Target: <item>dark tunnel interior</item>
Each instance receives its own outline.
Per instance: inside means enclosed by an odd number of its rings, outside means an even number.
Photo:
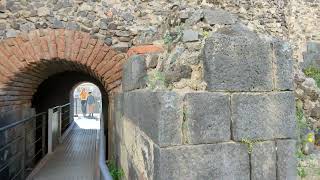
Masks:
[[[65,72],[54,75],[50,77],[43,82],[41,84],[38,88],[36,93],[34,95],[32,101],[32,107],[35,108],[37,113],[43,112],[48,110],[48,109],[56,106],[65,104],[70,102],[70,94],[74,87],[80,83],[85,82],[89,82],[94,84],[98,86],[101,92],[103,103],[104,111],[107,104],[108,97],[107,99],[107,94],[104,89],[100,82],[94,78],[84,73],[72,71],[68,71],[70,72]]]

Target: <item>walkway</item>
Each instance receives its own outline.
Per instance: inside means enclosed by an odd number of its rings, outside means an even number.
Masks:
[[[98,154],[97,150],[98,150],[97,144],[98,136],[99,121],[92,119],[88,119],[80,118],[75,120],[76,123],[63,143],[64,144],[59,145],[52,155],[48,159],[43,166],[38,172],[33,179],[36,180],[91,180],[95,179],[97,173],[98,165],[97,158]]]

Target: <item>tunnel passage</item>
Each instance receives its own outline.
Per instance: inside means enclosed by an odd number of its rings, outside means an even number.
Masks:
[[[36,112],[41,112],[45,111],[49,108],[64,104],[70,103],[70,92],[73,92],[75,86],[83,82],[89,82],[97,85],[102,93],[102,98],[104,103],[104,107],[106,107],[108,99],[107,94],[103,89],[102,84],[98,80],[83,73],[79,72],[71,71],[60,73],[52,76],[46,80],[38,87],[37,91],[33,97],[32,102],[32,106],[38,111]]]
[[[106,91],[111,91],[120,85],[122,69],[122,64],[126,58],[125,54],[118,53],[102,42],[92,37],[87,33],[61,29],[55,30],[46,29],[44,30],[36,30],[27,34],[23,34],[15,38],[9,38],[0,43],[0,85],[1,89],[0,100],[0,111],[5,112],[23,106],[30,107],[32,98],[38,87],[44,80],[53,75],[61,72],[70,71],[82,72],[97,80]]]
[[[107,94],[111,93],[116,90],[121,85],[122,68],[122,64],[127,58],[126,54],[118,53],[98,39],[92,37],[87,33],[61,29],[56,30],[47,29],[43,30],[36,30],[26,34],[22,34],[15,38],[10,38],[0,42],[0,99],[1,125],[5,126],[22,120],[31,117],[34,112],[33,107],[36,112],[40,112],[47,111],[47,108],[57,105],[61,105],[69,99],[70,92],[74,86],[81,82],[91,82],[97,85],[104,95],[103,99],[104,107],[107,110]],[[19,139],[21,134],[19,128],[9,130],[8,134],[2,138],[1,147],[5,146],[11,148],[18,147],[18,143],[8,144],[14,139]],[[16,148],[4,162],[12,160],[14,158],[22,158],[18,155],[24,152],[21,148]],[[11,172],[15,172],[20,166],[12,166],[4,174]],[[31,139],[36,140],[39,133],[33,134]],[[3,114],[10,114],[10,116],[3,116]],[[22,162],[18,160],[14,162]]]

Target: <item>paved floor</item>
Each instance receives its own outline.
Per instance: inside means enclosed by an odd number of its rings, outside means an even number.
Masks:
[[[61,143],[54,152],[48,159],[40,170],[36,174],[32,179],[39,180],[91,180],[95,179],[97,167],[98,167],[97,156],[98,151],[97,142],[97,136],[99,125],[99,121],[92,119],[82,118],[75,119],[75,124],[69,135],[66,138],[62,145]]]

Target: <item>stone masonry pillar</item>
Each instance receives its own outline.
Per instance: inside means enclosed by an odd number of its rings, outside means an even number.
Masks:
[[[115,158],[124,170],[127,179],[145,179],[166,180],[170,179],[181,180],[191,179],[204,180],[212,179],[225,180],[296,180],[295,143],[295,101],[293,93],[293,84],[291,52],[288,45],[282,41],[271,39],[263,39],[239,25],[233,25],[219,30],[206,40],[203,51],[204,80],[207,84],[207,91],[180,92],[176,91],[154,91],[145,89],[145,83],[143,77],[146,72],[143,58],[139,56],[131,57],[124,66],[123,83],[124,93],[119,94],[116,102],[116,115],[115,125],[116,153]]]

